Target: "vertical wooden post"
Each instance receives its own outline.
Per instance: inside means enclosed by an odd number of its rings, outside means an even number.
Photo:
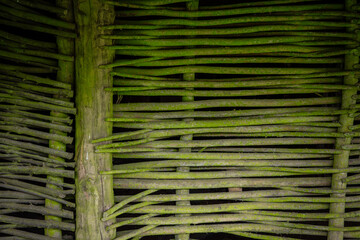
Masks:
[[[189,2],[187,2],[187,10],[191,11],[195,11],[198,10],[199,4],[199,0],[193,0]],[[183,75],[183,79],[186,81],[194,81],[195,79],[195,73],[188,73]],[[175,236],[175,240],[189,240],[190,238],[190,234],[180,234]],[[189,141],[193,139],[193,134],[188,134],[190,135],[184,135],[180,137],[180,141],[181,140]],[[189,190],[186,189],[176,190],[176,194],[184,195],[185,194],[190,194]],[[177,170],[179,172],[189,172],[191,168],[187,167],[178,167]],[[182,100],[182,101],[187,102],[194,101],[194,97],[184,96],[183,95]],[[190,205],[190,201],[179,201],[175,204],[182,206],[186,206]],[[191,152],[191,148],[183,148],[178,150],[181,152]],[[186,118],[188,119],[184,119],[184,121],[192,121],[195,119],[191,118]],[[189,214],[180,214],[180,216],[184,217],[189,216]]]
[[[64,82],[72,84],[74,83],[74,62],[62,60],[59,60],[58,64],[59,68],[57,75],[57,81]],[[58,53],[70,56],[74,56],[74,39],[57,36]],[[65,16],[60,16],[61,19],[68,22],[73,22],[73,4],[72,0],[57,0],[56,5],[68,10]],[[55,140],[49,140],[49,147],[66,152],[66,144]],[[45,235],[52,237],[62,238],[62,231],[58,229],[45,229]],[[45,202],[45,206],[49,208],[58,209],[62,209],[62,204],[52,200],[46,199]],[[53,111],[50,113],[52,116],[63,117],[67,117],[68,115],[63,113]],[[52,216],[45,216],[45,220],[63,221],[60,217]],[[63,182],[63,178],[59,177],[49,176],[47,178],[53,181]],[[55,130],[50,130],[50,132],[60,135],[67,135],[67,133]],[[48,188],[58,189],[61,187],[51,184],[47,184]],[[60,161],[66,161],[59,157],[53,156],[48,156],[51,158]],[[56,96],[54,97],[58,98],[61,96]],[[63,100],[69,100],[68,98]]]
[[[75,101],[77,109],[75,142],[76,150],[76,240],[105,240],[114,238],[115,231],[108,231],[104,228],[112,222],[103,222],[101,219],[103,212],[112,206],[114,202],[113,183],[111,175],[102,176],[98,173],[103,170],[111,170],[112,166],[112,158],[110,153],[95,154],[94,150],[94,146],[91,141],[98,138],[109,136],[112,132],[112,124],[104,121],[106,117],[111,117],[112,113],[112,93],[104,91],[104,88],[112,86],[112,78],[108,69],[99,69],[100,65],[111,63],[114,57],[114,52],[103,48],[104,45],[111,45],[113,41],[100,39],[100,35],[109,33],[100,29],[100,26],[114,23],[115,13],[112,5],[107,5],[101,0],[75,0],[75,4],[74,11],[78,34],[75,45],[76,57],[75,66],[76,70],[75,89]]]
[[[336,168],[348,168],[349,162],[350,150],[343,150],[341,154],[335,155],[333,167]],[[352,105],[356,103],[356,101],[352,96],[357,94],[357,89],[353,90],[342,90],[342,109],[350,109]],[[338,173],[332,176],[332,190],[346,189],[346,184],[341,180],[347,177],[347,173]],[[348,128],[353,125],[354,119],[353,117],[348,115],[349,114],[345,114],[340,116],[340,120],[341,126],[338,131],[343,133],[352,131]],[[359,63],[359,57],[354,55],[351,53],[345,56],[345,70],[353,70],[355,64]],[[330,213],[344,213],[346,209],[345,208],[345,203],[330,203]],[[328,235],[328,240],[343,240],[343,231],[330,231]],[[345,138],[338,138],[336,141],[336,149],[341,149],[343,145],[351,144],[352,137],[347,137]],[[334,227],[344,227],[344,218],[337,218],[329,220],[329,226]],[[357,77],[353,74],[344,77],[344,85],[355,85],[358,81]],[[351,11],[351,7],[356,4],[357,0],[345,0],[345,8],[347,11]],[[345,194],[331,194],[333,195],[330,197],[343,198],[346,196]],[[356,29],[348,29],[349,32],[352,32]]]

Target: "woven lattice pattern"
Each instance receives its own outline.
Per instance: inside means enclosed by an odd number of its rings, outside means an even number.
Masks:
[[[0,160],[0,239],[73,239],[75,229],[74,218],[74,176],[73,147],[69,148],[74,140],[71,136],[73,116],[76,112],[72,99],[73,64],[74,60],[72,43],[75,36],[74,29],[74,24],[69,22],[72,17],[68,8],[69,1],[59,1],[57,6],[54,1],[32,1],[26,0],[16,1],[0,0]]]
[[[146,0],[126,1],[107,1],[117,7],[117,18],[114,25],[103,27],[113,30],[113,34],[101,37],[114,40],[114,45],[106,47],[116,51],[116,61],[102,68],[113,68],[114,87],[105,89],[115,93],[113,118],[105,119],[114,123],[114,136],[98,140],[97,152],[113,152],[115,169],[101,174],[113,174],[116,205],[104,213],[104,220],[116,218],[118,222],[108,228],[117,228],[117,240],[139,239],[145,236],[158,236],[151,239],[201,239],[214,233],[225,233],[213,239],[346,239],[360,239],[359,153],[357,116],[358,40],[358,16],[356,1],[317,1],[309,0],[287,1],[223,1]]]

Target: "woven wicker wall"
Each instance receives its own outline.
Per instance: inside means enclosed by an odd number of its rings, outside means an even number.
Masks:
[[[356,30],[359,16],[354,1],[226,1],[146,1],[131,1],[108,1],[117,9],[117,18],[114,25],[103,27],[115,30],[102,38],[114,39],[114,45],[107,48],[116,50],[116,60],[103,68],[113,68],[114,87],[105,89],[114,92],[114,117],[106,120],[114,123],[114,136],[96,141],[113,141],[99,144],[97,152],[113,152],[114,170],[102,174],[113,174],[116,205],[104,213],[104,220],[116,218],[118,222],[109,228],[117,228],[117,240],[136,239],[205,239],[360,239],[359,214],[359,171],[357,118],[358,36]]]
[[[71,1],[45,1],[23,0],[19,1],[1,0],[0,7],[0,160],[0,239],[36,239],[40,240],[61,239],[73,239],[75,229],[74,218],[74,171],[72,125],[73,118],[76,111],[72,100],[73,64],[74,60],[73,51],[73,40],[76,36],[75,31],[75,26],[72,22]]]
[[[114,93],[114,116],[104,120],[113,123],[113,135],[93,142],[98,153],[112,153],[114,166],[112,171],[98,172],[104,175],[113,175],[115,205],[104,213],[102,221],[117,219],[108,229],[117,229],[117,240],[136,239],[184,240],[197,239],[269,239],[273,240],[326,239],[333,240],[360,239],[360,132],[358,95],[359,59],[359,5],[356,0],[330,1],[321,0],[219,1],[171,0],[112,0],[105,3],[115,7],[117,15],[114,25],[101,27],[114,33],[98,37],[113,40],[113,45],[104,47],[116,51],[114,63],[99,67],[111,70],[115,80],[113,86],[103,90]],[[72,13],[72,1],[14,0],[0,0],[0,239],[75,239],[75,231],[73,118],[76,114],[73,101],[74,51],[73,40],[76,36]]]

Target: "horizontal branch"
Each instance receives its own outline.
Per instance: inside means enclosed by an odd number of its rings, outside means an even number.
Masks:
[[[173,102],[151,103],[136,103],[114,104],[114,111],[164,111],[187,110],[207,108],[228,107],[279,107],[310,106],[326,104],[334,104],[339,103],[340,99],[337,97],[322,97],[320,98],[308,98],[286,99],[225,99],[207,100],[203,100],[191,102]]]

